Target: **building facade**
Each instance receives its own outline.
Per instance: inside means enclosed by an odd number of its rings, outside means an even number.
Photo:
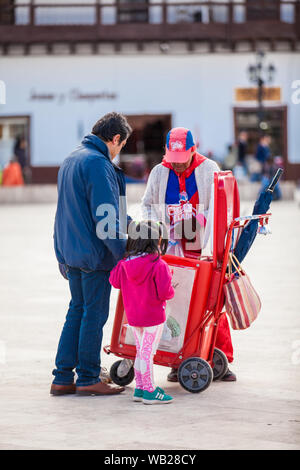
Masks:
[[[100,116],[112,110],[124,112],[135,130],[123,156],[124,164],[129,166],[135,160],[137,173],[145,163],[150,167],[162,158],[165,134],[173,126],[185,126],[192,130],[200,151],[220,160],[225,156],[227,146],[236,141],[239,131],[248,130],[250,151],[254,153],[258,135],[258,114],[257,91],[249,79],[249,65],[256,61],[255,52],[262,49],[266,54],[265,61],[274,67],[273,80],[269,84],[267,74],[264,86],[263,105],[265,131],[272,136],[273,154],[283,156],[287,179],[300,179],[300,1],[245,0],[241,1],[135,1],[112,0],[94,1],[21,1],[0,0],[0,80],[5,89],[5,99],[0,100],[0,164],[5,164],[12,156],[15,141],[20,134],[26,137],[28,158],[32,169],[33,182],[55,182],[60,163],[80,141]]]

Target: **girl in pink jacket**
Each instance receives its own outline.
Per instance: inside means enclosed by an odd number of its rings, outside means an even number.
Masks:
[[[125,258],[119,262],[110,274],[110,282],[116,289],[121,289],[127,320],[133,331],[136,344],[136,357],[134,365],[136,385],[134,396],[134,401],[141,401],[145,404],[169,403],[174,399],[169,396],[159,387],[155,387],[153,377],[153,357],[157,349],[162,333],[166,316],[165,312],[166,301],[174,296],[174,290],[171,284],[172,277],[169,267],[161,258],[160,254],[165,254],[168,244],[168,239],[165,226],[159,222],[143,221],[139,223],[132,222],[129,227],[129,233]]]

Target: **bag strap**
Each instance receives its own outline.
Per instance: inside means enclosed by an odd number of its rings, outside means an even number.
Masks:
[[[241,264],[238,259],[234,253],[232,253],[232,256],[234,260],[237,264],[239,267],[242,273],[243,271],[244,273],[244,269],[243,269]]]
[[[232,274],[232,263],[230,255],[230,254],[229,252],[228,265],[228,279],[231,280]]]
[[[239,261],[235,255],[231,252],[230,254],[229,252],[230,265],[231,265],[233,265],[236,270],[239,274],[243,274],[244,272],[244,271]],[[230,266],[230,269],[229,269],[232,273],[232,266]]]

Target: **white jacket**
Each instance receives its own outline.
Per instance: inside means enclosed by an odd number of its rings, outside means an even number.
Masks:
[[[150,174],[145,192],[142,201],[142,206],[143,218],[158,221],[162,221],[169,224],[169,217],[167,214],[165,201],[169,172],[171,170],[161,164],[157,164],[152,170]],[[202,205],[204,211],[208,211],[211,197],[211,190],[214,178],[214,173],[219,171],[218,165],[213,160],[207,159],[195,169],[195,176],[199,197],[199,205]]]

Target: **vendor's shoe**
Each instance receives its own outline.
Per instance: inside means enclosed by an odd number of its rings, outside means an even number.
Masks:
[[[170,382],[178,382],[178,370],[173,368],[172,368],[171,372],[168,374],[167,379]]]
[[[236,376],[233,372],[228,369],[226,373],[222,378],[221,380],[227,382],[233,382],[237,380]]]
[[[134,392],[133,399],[133,401],[138,402],[142,402],[143,400],[143,390],[141,389],[136,388]]]
[[[58,396],[71,394],[75,394],[76,392],[76,386],[75,384],[65,385],[52,384],[51,386],[50,393],[51,395]]]
[[[157,387],[153,392],[149,392],[144,390],[143,395],[143,403],[147,405],[158,404],[165,404],[173,402],[173,398],[165,393],[163,389]]]
[[[92,385],[86,386],[77,386],[76,389],[76,394],[81,396],[102,395],[115,395],[120,393],[124,391],[126,389],[123,387],[119,387],[106,384],[102,382],[98,382],[98,383]]]
[[[113,382],[111,378],[107,369],[108,368],[102,367],[101,366],[100,379],[102,383],[104,383],[109,384]]]

